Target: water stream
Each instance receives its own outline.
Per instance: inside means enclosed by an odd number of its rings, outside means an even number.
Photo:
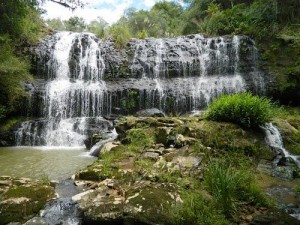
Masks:
[[[296,164],[299,169],[300,167],[300,162],[299,160],[300,156],[294,155],[288,152],[284,147],[282,139],[280,132],[277,127],[273,124],[271,123],[267,123],[263,128],[263,129],[265,132],[266,136],[265,141],[266,139],[266,142],[271,149],[271,150],[281,154],[281,157],[286,157],[284,158],[290,159]]]

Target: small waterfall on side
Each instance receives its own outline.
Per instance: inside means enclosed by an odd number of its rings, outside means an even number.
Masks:
[[[295,164],[296,164],[299,169],[300,167],[300,162],[299,160],[300,156],[294,155],[290,153],[284,148],[282,138],[278,128],[271,123],[267,123],[264,127],[262,127],[265,132],[266,136],[266,141],[268,145],[271,149],[277,153],[282,154],[283,157],[292,159]]]

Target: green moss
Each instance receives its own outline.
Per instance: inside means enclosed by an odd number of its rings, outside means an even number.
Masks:
[[[138,90],[133,89],[128,91],[127,96],[122,99],[121,100],[121,109],[129,114],[133,114],[134,112],[138,110],[139,106],[140,99],[139,92]]]
[[[201,142],[205,146],[223,150],[230,151],[241,152],[247,155],[259,157],[272,157],[271,153],[267,148],[264,141],[264,134],[261,132],[256,132],[248,130],[244,130],[237,125],[229,123],[224,123],[209,121],[202,121],[197,125],[195,125],[196,136]]]
[[[39,212],[49,199],[50,200],[54,195],[54,191],[53,188],[40,184],[36,184],[31,186],[18,186],[10,189],[6,192],[1,195],[0,200],[0,212],[1,210],[0,219],[0,224],[6,224],[13,221],[15,222],[19,222],[23,221],[27,219],[31,216]]]
[[[28,120],[28,118],[24,117],[13,117],[6,119],[5,122],[1,123],[0,126],[0,132],[7,132],[11,130],[16,124],[22,122],[26,120]]]
[[[126,139],[127,139],[129,143],[128,147],[130,150],[137,151],[141,150],[147,147],[150,147],[154,142],[154,134],[153,129],[144,129],[138,128],[140,129],[133,129],[129,130]]]
[[[287,114],[282,113],[277,116],[281,117],[279,118],[274,119],[274,123],[279,129],[281,133],[283,139],[284,147],[290,152],[294,154],[300,155],[300,117],[299,110],[297,109],[292,109],[293,112],[289,111],[286,112]]]

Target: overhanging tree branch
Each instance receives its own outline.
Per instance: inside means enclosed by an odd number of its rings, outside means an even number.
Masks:
[[[49,0],[52,2],[59,4],[63,6],[72,9],[70,10],[74,10],[79,7],[83,7],[84,5],[81,0]]]

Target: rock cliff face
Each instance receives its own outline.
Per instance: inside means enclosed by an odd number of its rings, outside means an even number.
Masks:
[[[263,73],[258,69],[257,52],[254,42],[250,38],[243,36],[206,38],[200,35],[191,35],[174,38],[137,40],[133,39],[122,49],[117,49],[111,40],[101,40],[88,33],[59,32],[42,40],[36,50],[36,74],[40,79],[27,86],[30,97],[28,114],[33,117],[44,118],[46,122],[42,137],[44,144],[54,143],[46,139],[53,133],[61,134],[61,124],[68,128],[63,133],[77,132],[75,124],[80,120],[85,122],[86,118],[104,116],[114,114],[133,114],[141,109],[157,108],[166,113],[179,114],[202,109],[214,98],[222,94],[249,91],[256,93],[264,93],[264,80]],[[37,126],[30,123],[21,129],[31,129],[35,130]],[[81,130],[88,129],[84,123]],[[79,132],[81,136],[87,132]],[[26,139],[26,135],[18,138]],[[25,133],[19,130],[19,134]],[[65,143],[55,143],[59,145]]]

